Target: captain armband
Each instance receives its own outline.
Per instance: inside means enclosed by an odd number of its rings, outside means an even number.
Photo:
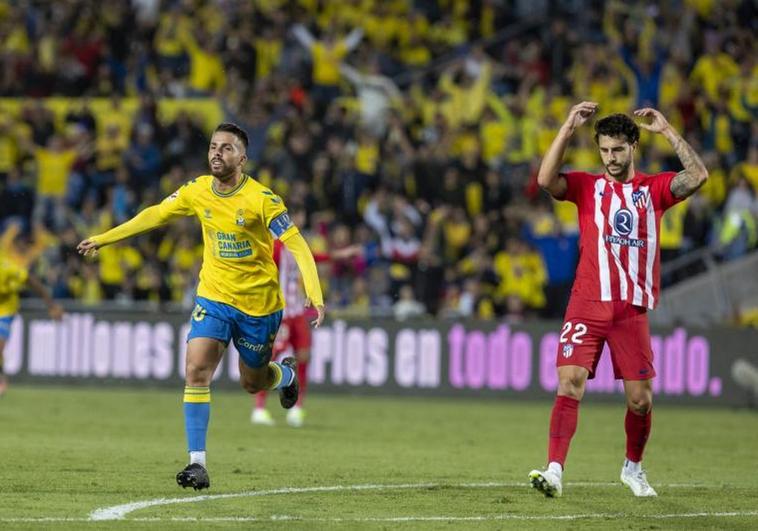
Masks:
[[[288,213],[285,211],[277,216],[271,221],[269,225],[269,229],[276,238],[280,238],[287,230],[293,226],[292,222]]]

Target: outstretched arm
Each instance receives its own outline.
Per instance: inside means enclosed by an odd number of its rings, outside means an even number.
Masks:
[[[633,112],[637,116],[651,118],[651,123],[639,123],[640,127],[652,132],[662,134],[667,139],[674,149],[682,164],[684,169],[675,176],[671,182],[670,189],[674,196],[681,199],[688,197],[704,184],[708,177],[708,171],[701,159],[694,150],[668,122],[660,112],[651,108],[644,108]]]
[[[566,196],[567,188],[566,179],[559,175],[559,171],[562,164],[565,151],[571,137],[576,128],[584,124],[597,109],[599,104],[593,102],[582,102],[572,107],[567,118],[543,159],[539,170],[537,179],[540,186],[558,200]]]
[[[307,298],[306,306],[312,306],[318,311],[318,316],[312,323],[315,328],[319,327],[323,321],[324,317],[324,306],[323,297],[314,258],[307,243],[297,229],[288,231],[280,239],[294,257],[302,276]]]
[[[122,240],[154,229],[166,223],[173,216],[163,214],[159,205],[154,205],[143,210],[133,218],[126,222],[113,228],[102,234],[90,237],[80,242],[77,248],[80,254],[93,256],[97,254],[97,250],[103,246],[112,244]]]

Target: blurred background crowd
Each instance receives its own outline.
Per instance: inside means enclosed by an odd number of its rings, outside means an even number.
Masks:
[[[56,296],[89,303],[144,300],[190,306],[202,253],[199,226],[193,218],[102,251],[96,262],[75,255],[76,242],[126,220],[206,170],[209,133],[220,120],[236,121],[251,134],[248,172],[282,196],[315,250],[330,308],[335,314],[501,318],[517,321],[534,316],[559,317],[565,306],[578,254],[576,208],[571,204],[552,201],[536,187],[536,169],[571,105],[582,100],[598,101],[601,115],[656,106],[704,158],[711,178],[697,194],[667,213],[662,222],[661,246],[664,263],[696,249],[709,248],[722,261],[742,256],[758,244],[758,64],[756,3],[750,0],[702,0],[602,2],[595,0],[127,0],[117,2],[20,0],[0,2],[0,245],[32,246],[40,256],[33,266]],[[647,173],[681,168],[666,140],[643,132],[637,166]],[[590,171],[602,171],[589,126],[575,137],[565,166]],[[664,283],[678,282],[689,272],[665,273]]]

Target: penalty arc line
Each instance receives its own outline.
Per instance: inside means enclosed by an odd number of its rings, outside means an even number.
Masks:
[[[276,489],[209,495],[202,495],[180,498],[160,498],[135,502],[96,509],[90,513],[89,520],[95,521],[118,520],[123,519],[131,512],[152,507],[168,505],[247,497],[273,496],[284,494],[321,493],[348,491],[419,489],[442,488],[480,488],[503,487],[528,487],[527,482],[486,482],[481,483],[446,484],[440,483],[388,484],[341,485],[312,487],[287,487]],[[568,482],[567,486],[583,487],[604,486],[622,486],[618,482]],[[707,488],[709,485],[697,484],[672,484],[661,486],[672,488]],[[341,521],[337,519],[327,521]],[[445,516],[441,519],[450,519]]]

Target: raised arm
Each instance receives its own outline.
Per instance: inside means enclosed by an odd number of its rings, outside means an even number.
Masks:
[[[343,41],[348,51],[352,51],[359,44],[362,39],[364,33],[362,27],[356,27],[345,37],[344,41]]]
[[[293,27],[292,32],[294,36],[302,46],[310,50],[313,46],[315,44],[315,40],[313,36],[307,28],[301,24],[298,24]]]
[[[543,159],[537,177],[538,184],[555,198],[562,199],[567,191],[566,179],[559,175],[559,171],[562,165],[565,151],[570,139],[577,127],[583,125],[598,108],[598,103],[585,101],[572,107],[567,118]]]
[[[660,112],[651,108],[644,108],[634,111],[635,116],[652,119],[650,123],[639,123],[640,127],[652,132],[661,134],[667,139],[674,149],[682,164],[684,169],[677,174],[671,182],[670,189],[674,196],[681,199],[688,197],[704,184],[708,177],[708,170],[701,159],[694,150],[684,139],[668,122]]]

